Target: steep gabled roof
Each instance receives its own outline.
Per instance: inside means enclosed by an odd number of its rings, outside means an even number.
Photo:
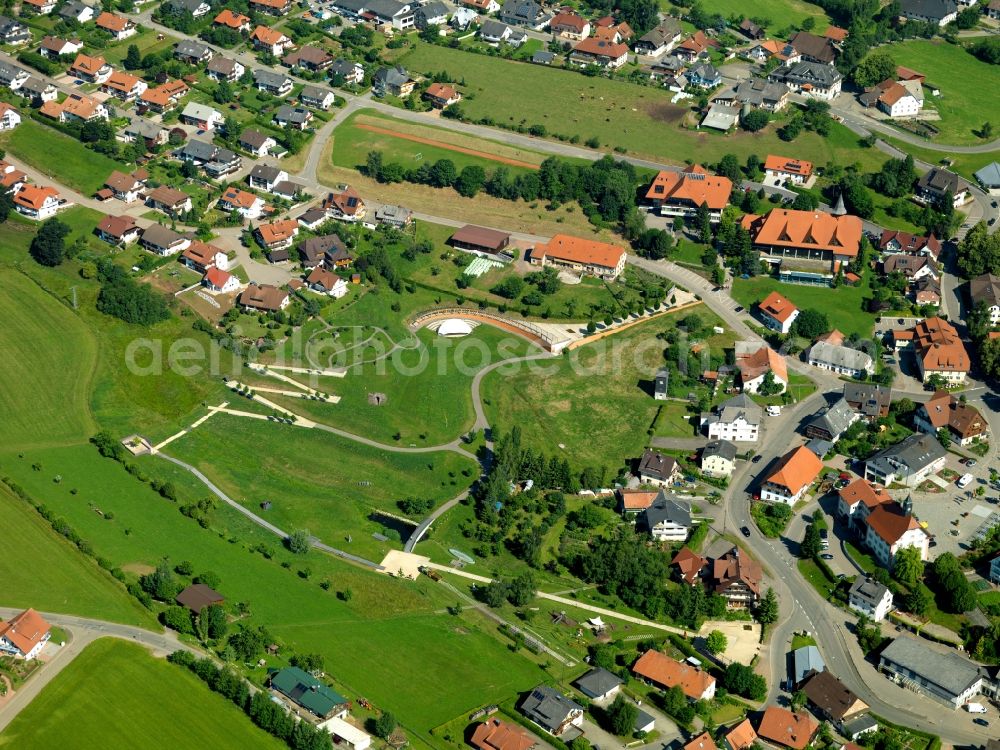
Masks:
[[[682,171],[670,170],[661,171],[656,175],[646,193],[646,200],[675,201],[687,202],[695,205],[705,205],[711,210],[720,211],[728,204],[732,189],[732,183],[728,178],[710,174],[701,166],[696,164],[688,167]]]
[[[803,446],[801,446],[783,455],[772,472],[766,479],[767,482],[786,488],[793,495],[809,485],[818,477],[823,468],[822,462],[814,453]]]

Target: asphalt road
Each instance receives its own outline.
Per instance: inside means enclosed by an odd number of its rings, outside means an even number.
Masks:
[[[57,651],[41,670],[31,677],[0,710],[0,733],[4,730],[11,721],[89,644],[102,637],[114,637],[143,645],[158,655],[166,655],[181,648],[201,656],[201,652],[181,642],[171,630],[159,633],[137,627],[68,615],[42,612],[43,617],[51,624],[63,628],[70,636],[69,642]],[[0,607],[0,618],[7,619],[19,613],[21,609]]]
[[[801,440],[796,432],[801,422],[825,405],[824,393],[841,391],[844,381],[789,357],[789,368],[802,371],[820,385],[816,392],[799,402],[783,409],[779,417],[766,417],[762,436],[756,448],[762,458],[757,464],[743,463],[736,472],[723,499],[725,506],[719,531],[741,539],[766,569],[766,579],[779,596],[781,616],[772,629],[769,646],[764,653],[770,688],[768,703],[774,702],[781,693],[779,683],[786,678],[786,654],[793,632],[812,631],[828,667],[878,714],[891,721],[941,735],[944,741],[956,744],[982,744],[984,730],[972,724],[969,714],[950,710],[925,697],[896,686],[865,661],[851,629],[855,618],[824,601],[797,570],[796,541],[766,539],[757,529],[749,513],[749,494],[756,477]],[[655,262],[629,256],[629,262],[679,283],[701,295],[704,302],[736,332],[752,340],[760,340],[734,310],[735,302],[724,292],[712,293],[709,282],[679,266],[665,261]],[[986,389],[972,389],[969,400],[983,411],[995,433],[1000,426],[1000,411]],[[925,400],[929,393],[906,394],[914,400]],[[744,540],[739,530],[745,525],[752,535]],[[996,726],[985,731],[997,733]],[[989,459],[979,462],[985,468]]]

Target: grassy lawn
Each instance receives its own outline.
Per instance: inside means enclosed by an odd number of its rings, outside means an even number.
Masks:
[[[974,182],[974,173],[990,163],[997,160],[997,152],[974,153],[944,152],[917,147],[894,138],[886,137],[886,141],[901,150],[912,154],[915,158],[933,165],[941,164],[946,159],[950,159],[953,165],[948,168]]]
[[[797,634],[793,636],[790,647],[791,650],[795,650],[804,647],[817,645],[815,639],[810,636],[801,634]]]
[[[5,135],[0,141],[7,151],[44,175],[48,175],[58,182],[89,196],[98,190],[113,170],[129,171],[129,166],[86,148],[81,143],[66,135],[26,117],[19,127]],[[52,154],[59,154],[57,159],[51,158]]]
[[[790,394],[794,402],[800,401],[808,396],[816,390],[816,384],[808,377],[795,372],[789,372],[789,380],[787,389],[787,393]],[[783,394],[771,396],[762,396],[758,394],[753,394],[752,399],[763,406],[780,405],[784,403]]]
[[[386,532],[380,524],[366,519],[376,509],[399,513],[395,502],[410,496],[432,500],[435,505],[458,494],[478,472],[474,462],[451,452],[420,454],[391,453],[356,443],[326,432],[221,414],[215,416],[169,446],[164,451],[198,467],[234,499],[257,511],[264,500],[274,504],[264,515],[287,531],[303,527],[334,546],[343,545],[349,534],[354,539],[348,549],[376,560],[397,545],[372,539],[372,532]]]
[[[347,118],[334,132],[333,162],[336,166],[355,168],[365,164],[367,154],[373,150],[381,150],[387,162],[398,162],[410,169],[424,163],[431,164],[439,159],[451,159],[459,171],[466,166],[475,165],[491,171],[500,165],[500,161],[469,154],[442,146],[419,142],[398,136],[426,139],[457,147],[486,153],[517,162],[538,165],[546,158],[544,154],[488,141],[441,128],[430,127],[381,115],[372,110],[361,110]],[[530,170],[526,167],[508,165],[513,176]],[[400,136],[367,129],[363,126],[392,131]]]
[[[472,378],[482,367],[508,358],[542,351],[522,338],[482,324],[469,336],[459,339],[441,337],[425,328],[408,342],[410,348],[398,350],[387,359],[352,367],[344,379],[325,379],[313,387],[337,394],[342,400],[335,404],[284,397],[274,398],[275,402],[328,424],[389,444],[426,446],[449,442],[470,429],[474,421],[471,393]],[[349,329],[339,331],[341,340],[367,340],[374,332]],[[329,335],[320,334],[310,342],[317,348],[336,345]],[[367,358],[378,356],[374,349],[369,356],[366,348],[347,352],[346,363],[352,362],[354,353]],[[388,400],[380,405],[370,403],[369,394],[384,393]],[[379,348],[387,351],[391,345],[384,336],[374,334]],[[276,381],[258,376],[254,382],[281,387]]]
[[[931,123],[941,131],[936,139],[944,143],[976,143],[983,142],[971,131],[976,130],[986,121],[997,123],[1000,119],[1000,100],[995,96],[984,96],[984,92],[1000,90],[1000,69],[976,59],[961,46],[948,44],[941,40],[909,40],[891,46],[888,51],[896,63],[924,72],[927,76],[925,92],[925,109],[934,108],[941,114],[941,121]],[[930,95],[929,87],[939,88],[942,96],[934,97]]]
[[[658,419],[656,423],[655,434],[659,436],[683,436],[688,437],[693,436],[693,428],[690,422],[691,413],[687,404],[677,401],[667,401],[661,405]]]
[[[285,744],[256,727],[232,702],[214,692],[192,673],[154,657],[137,645],[109,638],[99,640],[90,645],[18,715],[0,737],[0,747],[39,748],[70,746],[84,750],[111,747],[136,747],[146,745],[154,736],[156,746],[185,750],[204,748],[283,748]]]
[[[672,94],[664,89],[598,77],[586,78],[573,71],[506,60],[418,42],[399,60],[410,69],[424,74],[445,70],[457,80],[464,81],[462,108],[471,119],[490,117],[509,125],[544,125],[550,135],[578,136],[581,143],[596,137],[604,149],[620,148],[630,153],[679,163],[694,158],[704,162],[717,162],[726,152],[738,155],[741,161],[750,154],[784,153],[789,147],[777,138],[774,125],[757,134],[737,133],[727,136],[679,127],[689,112],[689,107],[671,104]],[[842,126],[835,125],[827,139],[805,132],[794,143],[796,154],[821,166],[831,161],[843,165],[860,159],[867,168],[876,168],[886,158],[870,149],[857,150],[857,138]]]
[[[862,301],[868,292],[867,280],[855,287],[844,285],[836,289],[803,285],[783,283],[772,277],[760,276],[749,279],[735,278],[732,288],[732,297],[749,310],[773,291],[778,291],[800,308],[814,308],[825,312],[832,327],[838,329],[846,335],[857,333],[865,338],[871,335],[874,323],[874,316],[862,310]],[[835,295],[838,303],[834,306],[830,304],[831,295]]]
[[[0,575],[3,579],[3,600],[5,606],[22,607],[98,618],[156,629],[152,617],[106,572],[80,554],[73,545],[54,532],[29,504],[17,497],[4,486],[0,485],[0,514],[4,519],[4,543],[8,553],[0,559]],[[20,561],[34,560],[29,569]]]
[[[105,49],[101,53],[109,63],[119,67],[127,55],[128,48],[133,44],[137,46],[143,56],[147,54],[154,54],[173,47],[179,39],[165,34],[163,39],[157,40],[159,32],[149,29],[130,38]]]
[[[21,462],[0,450],[0,464],[32,494],[60,514],[106,558],[130,571],[156,564],[162,558],[191,561],[196,570],[212,570],[221,577],[220,591],[232,602],[248,602],[252,613],[250,623],[265,625],[286,648],[301,653],[318,652],[325,657],[326,671],[352,699],[360,695],[396,714],[407,728],[418,733],[481,705],[497,702],[549,678],[526,653],[512,655],[498,637],[495,626],[474,615],[453,616],[441,613],[454,597],[425,577],[410,583],[363,570],[315,551],[298,556],[284,550],[276,538],[224,506],[213,513],[212,527],[205,529],[180,513],[177,507],[206,497],[205,486],[186,473],[159,459],[144,459],[142,469],[174,482],[178,490],[178,505],[165,501],[110,460],[101,458],[91,445],[28,452]],[[409,679],[399,680],[400,664],[415,665]],[[91,504],[115,514],[110,522],[91,510]],[[258,544],[270,548],[272,560],[257,552]],[[31,471],[30,463],[42,460],[44,471]],[[335,595],[346,590],[353,592],[347,602]],[[333,584],[328,592],[317,585],[326,579]],[[61,485],[51,481],[55,474],[64,476]],[[298,574],[307,568],[311,574],[307,580]],[[301,459],[316,460],[318,452]],[[336,452],[326,460],[336,462]]]
[[[802,559],[797,562],[799,571],[803,576],[820,594],[824,599],[828,599],[836,588],[836,584],[829,581],[813,560],[809,559]]]
[[[769,19],[768,30],[772,37],[778,30],[790,25],[798,28],[806,18],[814,18],[816,22],[815,34],[821,32],[828,24],[826,15],[820,7],[800,0],[759,0],[752,8],[752,16]],[[706,12],[720,14],[724,17],[745,15],[749,8],[739,0],[705,0],[703,6]]]
[[[852,559],[867,573],[872,574],[878,566],[870,554],[869,554],[850,542],[846,542],[846,549]]]
[[[651,397],[651,380],[657,369],[663,365],[663,346],[654,336],[675,327],[675,315],[646,323],[572,351],[557,361],[537,363],[513,373],[490,372],[483,385],[484,398],[488,398],[487,413],[493,428],[504,431],[516,424],[521,427],[524,443],[549,455],[565,456],[574,465],[606,466],[612,473],[626,460],[640,454],[647,441],[646,429],[651,425],[660,405]],[[696,310],[702,318],[714,318],[700,308]],[[689,437],[692,431],[687,426],[679,436]],[[685,309],[680,316],[691,314]]]
[[[6,384],[0,391],[0,431],[6,444],[22,446],[39,443],[56,443],[88,437],[95,430],[87,406],[92,374],[97,361],[97,342],[87,328],[71,310],[55,301],[24,275],[8,268],[0,268],[0,316],[6,323],[0,331],[0,346],[6,354],[0,364],[0,380]]]

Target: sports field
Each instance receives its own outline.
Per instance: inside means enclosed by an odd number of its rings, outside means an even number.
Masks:
[[[18,715],[0,737],[0,746],[22,750],[48,750],[59,747],[81,750],[119,748],[159,747],[174,750],[200,750],[204,748],[254,748],[278,750],[286,745],[256,727],[239,709],[186,670],[154,657],[141,646],[109,638],[99,640],[90,645]]]
[[[459,170],[468,165],[475,165],[491,170],[502,164],[512,169],[512,175],[528,169],[536,169],[547,155],[477,138],[442,128],[410,122],[381,115],[372,110],[360,110],[341,123],[334,132],[333,160],[336,165],[352,168],[364,165],[368,152],[375,150],[382,151],[386,162],[398,162],[409,168],[444,158],[451,159]]]
[[[1000,97],[984,93],[1000,91],[1000,68],[978,60],[961,46],[949,44],[941,40],[910,40],[894,44],[887,49],[896,63],[926,73],[925,92],[925,109],[934,108],[941,114],[941,121],[931,123],[941,131],[935,140],[942,143],[969,144],[982,142],[972,131],[977,130],[987,121],[992,122],[995,130],[1000,122]],[[940,97],[931,96],[931,87],[940,89]],[[940,154],[934,162],[946,154]]]
[[[461,108],[472,120],[487,117],[505,125],[544,125],[549,134],[578,135],[582,144],[594,136],[605,151],[618,147],[631,154],[676,163],[694,159],[711,164],[727,153],[737,154],[741,161],[749,154],[785,153],[790,146],[779,139],[774,125],[757,134],[741,132],[728,135],[679,128],[689,108],[671,103],[672,93],[664,89],[597,77],[583,77],[577,72],[524,63],[419,42],[399,59],[407,68],[427,75],[444,70],[456,80],[464,81]],[[803,133],[794,142],[795,154],[822,166],[831,160],[841,165],[860,160],[865,168],[876,168],[885,158],[873,149],[858,150],[856,137],[837,124],[827,139],[812,133]]]

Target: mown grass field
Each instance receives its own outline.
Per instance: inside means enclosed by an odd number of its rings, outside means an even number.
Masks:
[[[168,35],[163,35],[163,39],[157,39],[160,33],[152,29],[140,33],[122,42],[109,47],[101,53],[108,62],[118,67],[125,59],[129,47],[134,44],[138,47],[142,55],[157,53],[171,48],[177,43],[178,38]]]
[[[154,629],[158,627],[148,612],[126,593],[124,587],[94,563],[81,555],[74,546],[55,533],[30,505],[0,484],[0,515],[4,520],[4,546],[7,554],[0,556],[0,575],[3,581],[3,606],[33,608],[43,611],[65,613],[120,622]]]
[[[871,337],[875,316],[862,310],[862,303],[868,292],[867,278],[855,287],[843,285],[835,290],[825,287],[783,283],[772,277],[759,276],[749,279],[735,279],[732,288],[732,297],[749,311],[772,291],[778,291],[800,308],[812,308],[820,310],[826,314],[832,328],[836,328],[846,335],[856,333],[863,337]],[[837,305],[830,305],[831,294],[836,294]]]
[[[386,162],[397,162],[408,168],[415,168],[425,163],[430,165],[439,159],[451,159],[459,171],[466,166],[475,165],[489,172],[502,165],[501,161],[465,153],[447,147],[447,145],[481,152],[504,159],[538,165],[546,158],[545,154],[476,138],[441,128],[431,127],[383,116],[372,110],[360,110],[350,116],[335,129],[333,136],[333,161],[335,165],[348,168],[364,166],[368,152],[375,150],[381,151]],[[364,128],[365,126],[392,131],[402,136],[438,141],[443,145],[438,146]],[[505,164],[513,176],[530,170],[525,167]]]
[[[6,355],[0,361],[0,381],[5,385],[0,391],[0,434],[8,445],[24,446],[41,443],[48,444],[85,439],[93,432],[93,422],[88,411],[88,398],[97,356],[97,342],[88,329],[70,309],[54,300],[26,276],[10,268],[0,268],[0,317],[5,321],[0,331],[0,346]]]
[[[42,174],[49,176],[60,183],[89,196],[98,190],[113,170],[129,171],[129,166],[87,148],[72,138],[29,118],[24,118],[21,125],[0,138],[0,144],[11,154]]]
[[[1000,123],[1000,97],[986,93],[1000,91],[1000,69],[979,60],[965,50],[963,46],[949,44],[941,40],[909,40],[889,46],[888,52],[897,63],[925,73],[927,77],[925,84],[925,109],[934,108],[941,114],[941,121],[931,123],[941,131],[934,140],[949,144],[969,144],[982,142],[972,131],[980,128],[984,122]],[[940,89],[941,96],[933,97],[928,90],[932,87]],[[946,154],[940,154],[934,162]]]
[[[724,17],[750,15],[766,19],[770,22],[767,28],[771,37],[779,30],[791,26],[800,27],[803,20],[814,17],[816,25],[813,33],[819,33],[828,26],[828,19],[822,8],[801,0],[757,0],[751,8],[739,0],[705,0],[703,6],[706,12],[720,14]]]
[[[191,561],[196,570],[212,570],[221,577],[220,591],[232,602],[248,602],[252,613],[251,622],[263,624],[292,651],[323,654],[327,673],[353,698],[360,695],[396,714],[408,729],[419,733],[481,705],[502,700],[549,678],[525,652],[513,656],[496,634],[495,625],[471,614],[458,617],[440,613],[454,598],[427,578],[409,583],[362,570],[315,551],[299,557],[282,549],[278,539],[227,508],[216,510],[211,528],[205,530],[109,459],[101,459],[91,445],[27,452],[23,461],[13,462],[8,453],[0,453],[0,462],[29,492],[57,511],[106,558],[129,569],[155,565],[162,558]],[[204,498],[208,490],[186,472],[152,456],[141,461],[142,469],[175,482],[181,504]],[[90,509],[91,503],[116,516],[110,522]],[[270,560],[253,550],[262,543],[274,553]],[[339,599],[336,592],[351,590],[349,601]],[[29,468],[36,459],[44,465],[40,473]],[[318,585],[325,579],[333,584],[328,592]],[[58,486],[51,479],[58,473],[64,478]],[[406,679],[400,679],[401,669],[411,668]],[[352,552],[351,544],[334,545]],[[308,579],[298,573],[308,567]]]
[[[272,502],[272,507],[262,515],[288,532],[303,527],[331,545],[343,544],[349,535],[355,538],[353,550],[378,561],[394,544],[373,540],[371,533],[385,530],[366,517],[377,508],[399,514],[395,501],[410,497],[427,498],[437,504],[456,495],[473,480],[478,469],[473,461],[448,451],[419,454],[394,453],[366,446],[327,432],[222,414],[217,415],[166,447],[163,451],[195,466],[220,485],[231,498],[258,512],[263,501]]]
[[[186,670],[153,657],[141,646],[109,638],[99,640],[90,645],[18,715],[0,737],[0,746],[26,750],[69,747],[81,750],[153,746],[184,750],[206,748],[254,748],[278,750],[286,745],[256,727],[239,709]]]
[[[511,125],[544,125],[548,132],[580,137],[581,143],[596,136],[603,150],[620,148],[632,154],[679,163],[693,159],[711,164],[730,152],[743,159],[750,154],[784,153],[790,147],[777,137],[774,125],[757,134],[740,132],[728,136],[679,128],[689,108],[669,103],[673,94],[664,89],[598,77],[584,78],[578,72],[506,60],[418,42],[400,61],[411,70],[425,74],[444,70],[464,85],[458,86],[466,93],[460,107],[472,118],[492,117],[496,122]],[[828,138],[805,132],[794,141],[795,154],[822,166],[831,161],[845,165],[859,160],[869,169],[877,168],[886,158],[873,150],[857,150],[857,137],[836,123]]]
[[[573,466],[605,466],[612,475],[627,460],[640,455],[647,442],[646,430],[650,427],[661,403],[653,400],[651,383],[656,370],[663,365],[664,342],[656,340],[656,334],[673,329],[677,319],[693,312],[715,325],[715,318],[700,306],[642,324],[577,349],[557,361],[529,363],[512,373],[493,372],[487,375],[483,384],[484,399],[488,399],[487,415],[495,430],[506,431],[516,424],[522,429],[523,443],[547,454],[567,458]],[[671,425],[677,426],[675,420],[664,421],[662,435]],[[674,436],[689,437],[692,432],[688,429]]]
[[[312,387],[341,396],[341,401],[335,404],[278,396],[274,401],[292,410],[323,422],[387,444],[427,446],[449,442],[470,429],[474,421],[470,387],[475,373],[484,367],[501,360],[541,351],[522,338],[482,324],[470,336],[459,339],[441,337],[424,328],[409,342],[410,348],[403,349],[380,361],[351,366],[345,378],[326,378]],[[372,332],[349,329],[341,332],[340,341],[367,340]],[[368,394],[383,393],[388,400],[380,405],[371,404]],[[392,346],[383,335],[374,339],[385,352]],[[257,376],[254,382],[281,386],[275,381]],[[378,356],[373,348],[363,354],[366,359]]]

